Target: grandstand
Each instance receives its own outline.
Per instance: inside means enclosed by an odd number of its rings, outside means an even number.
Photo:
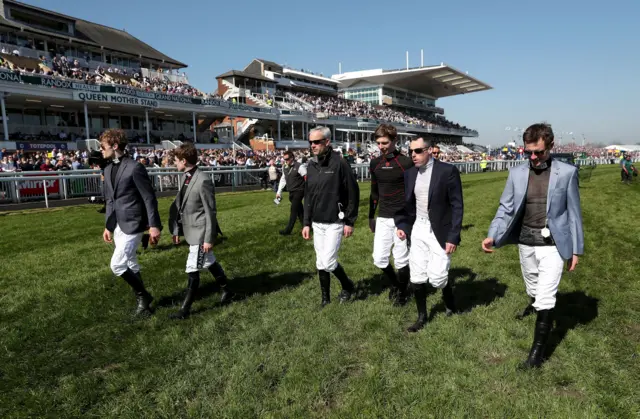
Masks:
[[[231,70],[217,77],[218,87],[214,94],[206,94],[190,84],[184,70],[188,65],[166,55],[124,31],[11,0],[0,0],[0,102],[2,113],[1,134],[4,140],[3,148],[24,150],[61,148],[65,149],[84,148],[106,128],[119,128],[125,130],[133,144],[145,144],[170,148],[186,140],[193,140],[201,148],[250,147],[253,138],[266,138],[277,148],[304,148],[307,132],[319,123],[331,127],[338,143],[357,148],[372,142],[371,133],[380,122],[395,124],[404,140],[416,135],[430,135],[439,142],[460,144],[463,137],[477,137],[477,132],[443,118],[444,110],[434,105],[437,98],[487,89],[488,85],[468,77],[445,65],[400,71],[376,71],[345,73],[331,77],[261,59],[253,59],[243,70]]]
[[[254,59],[242,70],[232,70],[217,76],[218,86],[217,94],[232,102],[278,109],[281,116],[276,122],[255,120],[247,122],[244,126],[248,138],[266,135],[278,139],[280,143],[292,145],[296,141],[305,138],[311,124],[321,122],[334,128],[338,143],[356,144],[371,143],[373,130],[381,121],[397,125],[402,136],[426,135],[439,142],[450,144],[462,144],[462,137],[478,137],[478,132],[448,120],[444,116],[444,109],[435,105],[438,98],[487,90],[490,86],[445,64],[401,70],[372,70],[343,73],[329,77],[300,69],[294,69],[269,60]]]

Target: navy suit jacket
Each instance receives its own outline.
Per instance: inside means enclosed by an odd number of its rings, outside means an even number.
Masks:
[[[429,189],[428,204],[429,219],[434,233],[443,250],[447,243],[458,245],[461,240],[461,234],[463,215],[463,203],[461,179],[459,170],[455,166],[434,159]],[[404,231],[409,238],[416,219],[416,199],[414,190],[419,168],[413,167],[405,171],[405,209],[395,217],[395,223],[397,228]]]
[[[143,232],[150,227],[155,227],[162,229],[155,192],[151,181],[145,167],[141,164],[127,157],[122,157],[119,169],[115,178],[115,185],[111,181],[111,173],[114,164],[110,164],[105,168],[104,181],[106,208],[106,229],[113,232],[118,224],[123,232],[127,234],[135,234]]]

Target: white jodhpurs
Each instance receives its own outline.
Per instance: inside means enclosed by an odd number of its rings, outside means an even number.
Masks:
[[[190,273],[197,272],[203,269],[207,269],[215,263],[216,259],[213,251],[205,252],[202,251],[202,245],[189,245],[189,252],[187,260],[185,273]]]
[[[316,254],[316,266],[318,270],[324,270],[332,273],[336,268],[338,264],[337,258],[339,249],[343,235],[344,224],[340,223],[329,224],[325,223],[320,223],[312,222],[314,247]]]
[[[409,264],[409,252],[407,240],[400,240],[396,233],[397,229],[393,218],[386,218],[378,217],[376,220],[373,253],[374,265],[380,269],[384,269],[389,265],[390,253],[393,249],[394,266],[398,270]]]
[[[531,246],[518,244],[522,274],[525,282],[527,295],[535,299],[533,306],[536,310],[547,310],[555,307],[556,295],[559,285],[565,262],[560,255],[555,246]]]
[[[411,233],[410,260],[410,282],[417,284],[429,283],[436,288],[443,288],[447,285],[450,262],[450,257],[440,245],[433,232],[429,220],[424,217],[417,217]]]
[[[140,268],[138,264],[137,255],[137,251],[142,239],[143,233],[133,234],[127,234],[123,232],[117,224],[113,236],[113,241],[115,245],[115,249],[110,262],[110,268],[115,275],[120,276],[129,269],[135,273],[139,272]]]

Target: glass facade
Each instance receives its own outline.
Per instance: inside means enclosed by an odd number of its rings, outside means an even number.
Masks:
[[[367,87],[358,87],[350,89],[346,89],[343,91],[345,99],[354,100],[365,102],[369,103],[373,105],[379,105],[381,100],[380,94],[381,90],[381,86],[369,86]]]
[[[394,101],[401,104],[405,102],[426,106],[435,106],[435,100],[421,94],[413,92],[391,88],[389,87],[383,87],[383,95],[391,97]]]

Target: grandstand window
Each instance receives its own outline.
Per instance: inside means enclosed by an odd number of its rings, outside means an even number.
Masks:
[[[103,59],[103,57],[102,52],[91,52],[91,59],[94,61],[102,61]]]
[[[92,131],[102,131],[104,128],[103,120],[101,116],[95,117],[97,116],[94,116],[90,118],[90,126]]]
[[[22,111],[21,109],[9,108],[8,107],[6,111],[7,113],[7,117],[10,124],[22,125],[24,122]]]
[[[41,115],[41,110],[39,109],[25,109],[24,112],[24,124],[27,125],[43,125]]]
[[[120,117],[118,116],[109,116],[108,123],[109,123],[109,127],[107,128],[120,128]]]

